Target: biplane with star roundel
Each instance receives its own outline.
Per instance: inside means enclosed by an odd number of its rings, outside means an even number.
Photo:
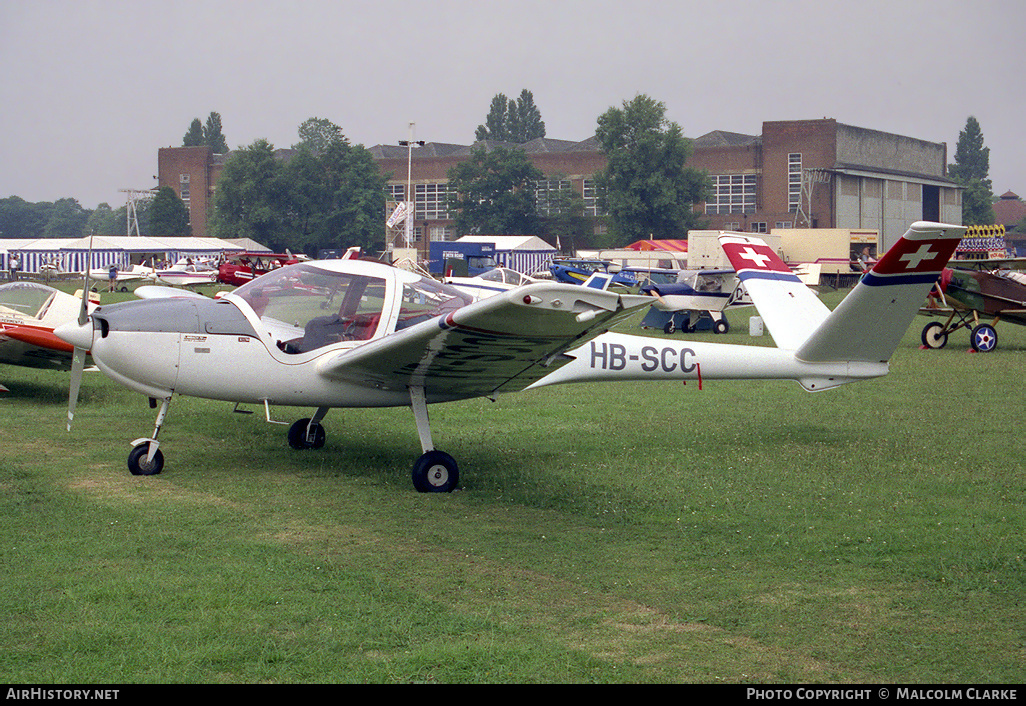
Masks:
[[[929,316],[942,318],[926,324],[922,331],[921,338],[924,348],[939,349],[946,346],[950,334],[962,329],[968,329],[971,350],[977,352],[991,352],[998,346],[997,326],[1001,321],[1026,326],[1026,272],[1008,268],[1008,264],[1026,265],[1026,260],[979,261],[980,269],[944,268],[919,313]],[[956,261],[960,266],[968,262]]]

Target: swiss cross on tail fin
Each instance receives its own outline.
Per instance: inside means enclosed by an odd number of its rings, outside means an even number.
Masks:
[[[721,238],[721,245],[732,266],[742,281],[753,278],[766,279],[781,279],[798,281],[789,268],[780,258],[773,249],[759,239],[742,236]]]
[[[895,284],[910,284],[934,281],[953,255],[960,240],[960,231],[953,229],[953,235],[925,240],[916,237],[916,226],[926,227],[926,224],[917,224],[877,262],[862,281],[869,286],[879,286]]]

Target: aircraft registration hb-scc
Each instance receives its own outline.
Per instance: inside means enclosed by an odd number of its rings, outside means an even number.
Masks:
[[[317,411],[292,425],[287,438],[294,448],[320,448],[326,439],[322,421],[330,408],[411,406],[423,452],[412,468],[413,484],[421,492],[451,492],[459,482],[457,461],[433,447],[427,405],[573,382],[643,380],[792,379],[811,392],[887,374],[888,361],[965,231],[961,227],[917,221],[834,310],[830,311],[762,240],[739,233],[721,235],[720,242],[775,341],[777,348],[669,340],[607,331],[639,307],[651,305],[652,298],[569,284],[534,283],[478,301],[433,280],[379,263],[357,260],[312,261],[281,267],[216,300],[189,294],[101,306],[54,331],[76,348],[68,424],[70,430],[86,350],[105,375],[161,404],[152,437],[135,440],[127,462],[132,474],[155,474],[164,466],[157,438],[173,394],[264,405],[270,421],[270,405],[307,406]]]

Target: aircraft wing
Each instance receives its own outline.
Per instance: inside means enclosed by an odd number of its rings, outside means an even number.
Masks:
[[[652,298],[556,283],[537,283],[495,295],[439,317],[329,357],[318,363],[318,371],[326,378],[385,389],[403,390],[409,387],[423,387],[429,402],[493,395],[500,392],[521,390],[571,360],[561,354],[603,333],[638,308],[651,304]]]
[[[136,288],[135,295],[142,299],[175,298],[193,298],[208,299],[210,298],[191,290],[184,290],[166,286],[156,285],[146,285]]]

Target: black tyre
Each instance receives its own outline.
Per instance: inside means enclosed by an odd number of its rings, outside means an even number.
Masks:
[[[713,332],[717,334],[726,334],[729,330],[729,322],[725,319],[721,319],[714,322],[713,327]]]
[[[305,418],[297,421],[290,428],[288,434],[288,444],[294,449],[301,450],[322,448],[326,440],[326,433],[323,427],[318,423],[310,424],[310,418]],[[308,425],[310,433],[308,437]]]
[[[443,452],[433,450],[422,455],[415,463],[412,470],[412,478],[415,489],[419,492],[452,492],[459,484],[459,471],[455,460],[449,455]]]
[[[128,468],[133,475],[154,475],[159,474],[162,470],[164,463],[162,452],[157,448],[151,461],[147,462],[150,443],[143,443],[133,448],[128,457]]]

